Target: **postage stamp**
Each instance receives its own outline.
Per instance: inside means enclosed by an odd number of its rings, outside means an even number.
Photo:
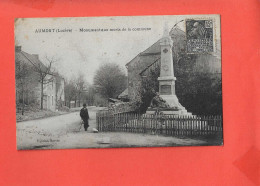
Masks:
[[[190,53],[203,53],[214,52],[214,42],[213,27],[213,23],[214,23],[212,19],[204,20],[191,19],[187,19],[185,24],[186,28],[187,49],[187,52]]]

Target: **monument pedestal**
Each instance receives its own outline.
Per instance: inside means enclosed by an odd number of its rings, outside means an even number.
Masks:
[[[178,110],[179,111],[175,111],[171,110],[173,111],[168,110],[170,111],[167,110],[163,111],[165,114],[176,114],[183,115],[188,114],[186,115],[191,115],[191,113],[188,113],[186,109],[180,104],[178,99],[176,95],[160,95],[160,97],[166,101],[170,106],[172,108],[177,108]]]
[[[163,99],[168,105],[162,108],[162,106],[158,106],[157,108],[148,108],[147,112],[145,113],[149,114],[153,114],[158,110],[164,113],[165,114],[186,115],[191,115],[191,113],[188,113],[186,109],[180,104],[178,99],[175,93],[175,84],[176,78],[174,75],[173,61],[172,50],[173,42],[169,34],[168,28],[166,23],[165,27],[163,37],[160,42],[161,50],[161,60],[160,73],[160,77],[158,77],[159,85],[159,97]]]
[[[146,112],[146,114],[155,114],[158,110],[164,114],[169,115],[187,115],[191,116],[193,114],[189,112],[188,113],[186,109],[180,110],[173,108],[153,108],[149,107]]]
[[[159,85],[159,93],[161,98],[166,101],[166,103],[171,107],[166,109],[164,109],[161,111],[165,114],[185,115],[191,115],[191,113],[188,113],[186,109],[180,103],[175,93],[175,85],[176,77],[172,76],[166,76],[162,77],[158,77]]]

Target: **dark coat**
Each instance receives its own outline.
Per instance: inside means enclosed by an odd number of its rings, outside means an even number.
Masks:
[[[83,121],[87,121],[89,118],[88,109],[86,108],[82,108],[80,112],[80,115]]]

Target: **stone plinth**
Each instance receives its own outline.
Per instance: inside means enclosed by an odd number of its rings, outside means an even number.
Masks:
[[[186,111],[188,110],[182,109],[184,110],[179,110],[175,108],[153,108],[149,107],[146,112],[146,114],[155,114],[158,109],[160,109],[158,110],[164,114],[169,115],[193,115],[190,113]]]

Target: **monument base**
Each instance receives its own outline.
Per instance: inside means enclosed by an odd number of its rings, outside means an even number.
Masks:
[[[176,95],[160,95],[161,98],[166,101],[167,105],[168,103],[170,107],[169,108],[153,108],[149,107],[146,112],[146,114],[153,114],[159,109],[159,111],[164,113],[165,114],[182,115],[192,115],[192,113],[188,112],[187,111],[179,102],[179,101]]]
[[[185,108],[180,104],[178,99],[176,95],[160,95],[161,98],[167,102],[165,103],[168,103],[170,107],[174,108],[183,109],[185,110]]]
[[[176,110],[175,108],[153,108],[149,107],[146,112],[146,114],[155,114],[155,112],[159,109],[159,111],[163,113],[163,114],[172,115],[187,115],[191,116],[193,114],[189,112],[188,113],[186,109],[182,110]]]

